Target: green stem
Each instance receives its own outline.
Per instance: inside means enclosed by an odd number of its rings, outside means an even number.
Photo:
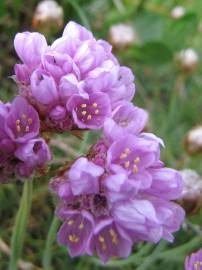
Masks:
[[[59,219],[55,216],[54,216],[53,220],[52,220],[50,228],[48,234],[46,242],[45,249],[43,256],[43,263],[42,261],[43,269],[45,270],[49,270],[50,268],[52,253],[52,246],[54,242],[56,234],[57,231],[60,223]]]
[[[44,270],[50,270],[52,255],[52,246],[54,242],[56,237],[56,233],[58,229],[60,223],[59,219],[55,216],[54,216],[51,223],[46,241],[45,248],[42,261],[43,269]],[[84,138],[80,146],[79,153],[82,154],[85,149],[89,136],[90,132],[86,132],[84,136]]]
[[[82,23],[87,29],[91,30],[91,28],[87,17],[85,13],[78,3],[74,0],[68,0],[68,2],[73,8],[77,13],[80,18],[80,19]]]
[[[159,250],[158,245],[157,247],[154,251],[150,256],[145,258],[144,260],[138,268],[135,269],[138,270],[144,270],[149,269],[154,262],[159,259],[171,261],[180,261],[184,259],[185,255],[186,255],[195,248],[199,246],[201,242],[201,238],[197,236],[197,237],[194,238],[189,242],[180,246],[173,248],[173,249],[161,252],[161,247],[163,250],[166,244],[167,243],[163,242]],[[176,255],[177,253],[177,257]]]
[[[88,130],[84,135],[84,137],[80,146],[79,150],[79,154],[83,154],[84,150],[85,151],[87,143],[88,143],[89,135],[90,132]]]
[[[24,183],[22,198],[21,196],[21,199],[19,209],[17,213],[11,241],[11,255],[9,263],[9,270],[16,270],[18,269],[17,264],[18,260],[20,257],[22,252],[23,244],[25,236],[26,228],[31,208],[32,196],[32,181],[28,180]]]

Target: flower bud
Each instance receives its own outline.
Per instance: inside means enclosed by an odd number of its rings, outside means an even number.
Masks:
[[[190,48],[183,50],[178,53],[176,57],[177,63],[179,67],[182,71],[184,71],[188,73],[193,72],[196,68],[198,64],[199,60],[199,57],[197,53],[194,49]]]
[[[173,8],[171,12],[171,17],[175,19],[179,19],[185,15],[185,8],[181,6],[177,6]]]
[[[32,94],[35,99],[42,104],[46,105],[47,104],[51,104],[57,101],[58,99],[58,94],[56,85],[54,80],[53,77],[49,76],[45,71],[41,69],[38,69],[34,71],[31,77],[31,88]]]
[[[134,30],[134,29],[131,25],[127,24],[115,24],[117,25],[112,25],[109,30],[109,42],[117,49],[123,49],[133,44],[138,40],[137,35]]]
[[[34,14],[32,24],[33,28],[44,33],[48,34],[58,32],[63,26],[63,16],[64,16],[63,12],[63,8],[56,2],[52,0],[44,0],[46,1],[41,1],[37,6]]]
[[[186,150],[190,155],[194,155],[202,152],[202,126],[198,126],[194,128],[193,128],[189,131],[185,137],[184,144]]]
[[[181,170],[180,172],[184,186],[183,185],[182,197],[181,202],[187,213],[192,214],[196,212],[201,206],[202,185],[202,179],[200,175],[196,172],[194,170],[188,169],[183,169],[185,170]]]

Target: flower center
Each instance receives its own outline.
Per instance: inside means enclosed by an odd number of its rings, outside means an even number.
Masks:
[[[18,118],[16,121],[16,130],[18,134],[21,134],[25,132],[26,133],[30,132],[30,128],[33,122],[32,118],[29,117],[29,119],[26,114],[22,114],[19,120]]]
[[[91,120],[93,116],[98,115],[100,111],[98,108],[98,104],[94,102],[95,103],[89,104],[84,103],[80,104],[80,106],[76,108],[77,113],[79,114],[79,118],[84,122],[89,121]]]
[[[136,155],[134,159],[134,155],[131,155],[131,149],[129,148],[125,148],[123,152],[121,153],[119,158],[120,160],[121,165],[126,169],[129,170],[131,170],[134,174],[138,172],[139,170],[138,165],[140,161],[140,157]]]

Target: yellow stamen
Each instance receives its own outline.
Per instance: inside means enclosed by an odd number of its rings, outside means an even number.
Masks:
[[[21,128],[20,125],[18,125],[17,124],[16,129],[19,134],[21,132]]]
[[[124,164],[124,167],[127,168],[130,166],[130,161],[126,161]]]
[[[91,114],[90,116],[89,114],[87,117],[87,120],[91,120],[92,118]]]
[[[21,121],[18,119],[16,121],[16,125],[19,125]]]
[[[101,244],[101,248],[104,250],[106,250],[107,246],[106,245],[105,240],[103,236],[99,235],[99,238],[98,239]]]
[[[138,172],[138,168],[135,164],[133,167],[133,173],[137,173]]]
[[[83,229],[84,228],[84,224],[82,223],[79,225],[79,229]]]
[[[194,270],[199,270],[200,268],[198,267],[202,266],[202,261],[196,261],[194,264]]]
[[[129,154],[123,153],[120,155],[120,159],[125,159],[128,155]]]
[[[79,237],[74,234],[70,235],[69,235],[68,239],[69,237],[69,241],[71,241],[73,243],[77,243],[79,241]]]
[[[97,103],[93,103],[92,106],[95,108],[97,108],[98,104]]]
[[[26,119],[28,117],[24,114],[22,114],[21,117],[22,119]]]
[[[26,126],[25,128],[25,132],[29,132],[30,130],[29,126]]]
[[[95,114],[98,114],[99,112],[99,110],[97,108],[95,111]]]
[[[139,163],[140,162],[140,158],[138,157],[137,156],[134,160],[134,163]]]
[[[28,118],[28,123],[30,126],[33,122],[31,118]]]
[[[127,154],[129,154],[131,152],[130,148],[127,148],[123,151]]]
[[[87,106],[87,104],[81,104],[81,108],[86,108]]]
[[[104,237],[100,235],[99,234],[99,239],[98,237],[99,242],[104,243],[105,241]]]
[[[82,115],[86,115],[87,112],[86,111],[82,111],[81,113]]]
[[[74,224],[74,220],[70,220],[66,223],[71,226],[72,225]]]
[[[113,229],[109,229],[111,230],[109,231],[112,238],[112,243],[116,245],[118,244],[118,239],[117,235]]]

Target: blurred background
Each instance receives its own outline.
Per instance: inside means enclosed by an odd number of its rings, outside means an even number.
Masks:
[[[17,0],[0,0],[0,100],[7,101],[17,94],[16,86],[12,78],[14,64],[18,61],[14,50],[13,41],[15,34],[22,31],[37,31],[42,32],[50,43],[56,38],[60,36],[65,25],[69,20],[74,20],[91,30],[98,39],[107,39],[113,46],[113,51],[122,65],[130,66],[135,74],[137,91],[134,100],[134,104],[142,107],[148,111],[149,115],[147,130],[153,132],[164,140],[166,146],[162,151],[162,159],[166,165],[181,170],[189,195],[179,202],[184,206],[187,212],[187,218],[180,232],[176,233],[176,240],[172,245],[163,241],[158,245],[147,245],[141,243],[134,247],[134,252],[127,260],[119,261],[113,261],[104,266],[95,258],[86,257],[71,259],[68,255],[66,249],[57,245],[56,240],[53,246],[53,255],[52,270],[80,269],[85,270],[113,269],[136,270],[157,270],[164,269],[169,270],[184,269],[183,262],[186,255],[202,246],[202,213],[201,208],[202,178],[202,77],[202,0],[196,0],[92,0],[61,0],[55,1]],[[28,270],[33,269],[42,269],[41,264],[46,235],[49,228],[54,211],[54,199],[49,192],[47,184],[52,172],[51,168],[46,178],[34,181],[33,206],[29,221],[20,269]],[[22,183],[14,185],[9,184],[0,187],[0,270],[6,270],[10,251],[9,244],[15,216],[21,195]],[[55,162],[50,167],[54,169],[66,159],[70,160],[78,156],[79,139],[69,134],[54,137],[51,143],[55,158]],[[139,261],[135,256],[137,250],[143,250]],[[86,144],[84,152],[89,148]]]

